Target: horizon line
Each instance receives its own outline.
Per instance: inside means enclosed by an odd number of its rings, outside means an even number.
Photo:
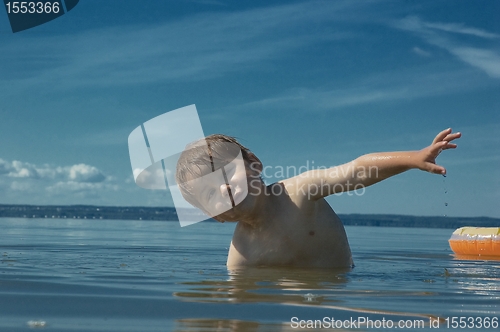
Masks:
[[[107,208],[132,208],[155,209],[166,209],[164,208],[175,210],[176,208],[172,206],[147,206],[107,205],[78,204],[10,204],[0,203],[0,207],[13,206],[19,206],[42,207],[58,207],[62,208],[67,207],[84,207]],[[399,216],[412,217],[435,218],[465,218],[469,219],[478,218],[485,218],[492,219],[500,221],[500,217],[478,216],[462,216],[440,215],[418,215],[402,214],[380,213],[335,213],[338,215],[356,215],[365,216],[369,215],[388,216]]]

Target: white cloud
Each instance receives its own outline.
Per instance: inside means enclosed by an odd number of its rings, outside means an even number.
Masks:
[[[467,27],[462,24],[444,23],[425,23],[424,25],[429,28],[460,34],[465,34],[483,38],[490,39],[495,39],[500,38],[500,35],[483,30],[475,28]]]
[[[237,12],[204,13],[158,25],[148,25],[117,27],[82,32],[71,36],[29,37],[2,44],[0,60],[11,65],[12,71],[3,73],[0,82],[8,91],[43,85],[53,88],[73,88],[79,86],[108,86],[188,80],[201,80],[224,75],[228,72],[237,71],[262,64],[263,60],[273,59],[292,50],[321,41],[342,39],[352,37],[344,32],[326,31],[315,31],[312,27],[324,21],[343,21],[361,16],[358,0],[329,2],[298,3],[273,7],[266,7]],[[18,54],[28,57],[34,54],[44,54],[40,61],[51,60],[37,68],[26,71],[25,67],[26,60]]]
[[[104,202],[115,195],[118,190],[122,189],[115,177],[106,175],[96,167],[82,163],[70,166],[57,166],[46,164],[40,165],[19,161],[7,161],[0,158],[0,200],[5,203],[46,204],[53,204],[58,201],[67,204],[97,203]]]
[[[410,31],[415,33],[425,41],[430,44],[446,50],[462,61],[481,70],[493,78],[500,78],[500,54],[497,53],[498,47],[496,39],[500,38],[499,35],[475,28],[466,27],[462,25],[449,23],[432,23],[426,22],[415,16],[411,16],[393,23],[393,26],[399,29]],[[444,32],[452,32],[458,34],[464,34],[484,39],[495,39],[495,44],[491,45],[491,49],[480,48],[469,45],[464,45],[464,42],[458,42]]]
[[[107,177],[98,169],[96,167],[84,164],[79,164],[71,166],[60,167],[46,164],[42,165],[37,165],[25,162],[15,160],[11,162],[0,159],[0,175],[5,175],[12,178],[22,178],[48,180],[62,180],[76,182],[83,182],[96,183],[105,181]]]
[[[36,179],[40,177],[39,173],[37,171],[36,167],[32,164],[19,161],[13,161],[10,166],[11,170],[8,174],[9,177],[29,178],[33,178]]]
[[[412,52],[413,52],[418,55],[424,57],[430,57],[431,55],[431,53],[422,49],[418,47],[413,47]]]
[[[95,183],[104,181],[106,177],[105,177],[103,173],[95,167],[83,164],[74,165],[68,168],[68,176],[71,181],[76,183],[83,182]]]
[[[496,78],[500,78],[500,55],[490,50],[481,49],[469,47],[457,47],[449,49],[450,52],[458,57],[465,62],[471,65],[481,69],[486,72],[490,76]]]
[[[2,159],[0,159],[0,175],[9,173],[11,170],[11,163],[7,162]]]
[[[435,72],[432,66],[422,66],[422,67],[383,73],[369,76],[349,86],[335,87],[326,87],[313,89],[309,88],[299,88],[291,89],[279,95],[266,98],[240,105],[234,105],[228,106],[233,110],[247,111],[262,108],[269,110],[274,109],[305,109],[309,111],[316,110],[332,110],[367,104],[401,101],[406,102],[425,97],[443,95],[480,88],[483,83],[480,76],[470,69],[459,71],[447,71]]]

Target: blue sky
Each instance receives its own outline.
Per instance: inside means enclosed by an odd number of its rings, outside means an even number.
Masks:
[[[440,130],[450,127],[463,133],[457,150],[444,152],[438,161],[449,170],[446,178],[414,170],[368,188],[362,196],[344,194],[327,198],[337,213],[391,213],[421,215],[478,216],[500,217],[500,138],[500,25],[498,18],[500,3],[496,1],[277,1],[228,2],[224,1],[82,0],[71,12],[49,23],[15,34],[11,32],[6,13],[0,13],[0,203],[31,204],[88,204],[165,206],[171,201],[167,192],[141,190],[133,181],[127,146],[127,135],[141,123],[163,113],[191,104],[196,104],[205,134],[222,133],[236,136],[269,166],[301,166],[314,161],[315,166],[334,166],[370,152],[419,149],[428,145]]]

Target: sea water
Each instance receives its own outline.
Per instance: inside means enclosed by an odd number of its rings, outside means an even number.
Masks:
[[[388,330],[388,323],[410,330],[435,330],[438,326],[443,329],[464,323],[458,319],[464,316],[470,330],[478,330],[479,322],[491,321],[487,330],[498,330],[491,324],[500,318],[500,261],[456,259],[446,242],[454,230],[444,229],[367,227],[346,226],[356,267],[348,270],[274,268],[254,268],[227,270],[225,264],[234,224],[206,222],[182,228],[175,222],[104,220],[14,219],[0,219],[0,331],[21,331],[37,329],[52,331],[296,331],[314,324],[327,330],[336,325],[341,330]]]

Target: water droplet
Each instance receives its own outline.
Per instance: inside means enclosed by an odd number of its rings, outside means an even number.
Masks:
[[[304,294],[303,296],[307,302],[311,302],[315,301],[315,300],[317,296],[311,293],[306,293],[308,294]]]
[[[446,176],[447,175],[443,174],[443,186],[444,194],[447,194],[448,190],[447,191],[446,180]],[[445,207],[449,206],[447,202],[444,202]],[[446,213],[445,215],[444,213],[444,217],[447,217]]]

